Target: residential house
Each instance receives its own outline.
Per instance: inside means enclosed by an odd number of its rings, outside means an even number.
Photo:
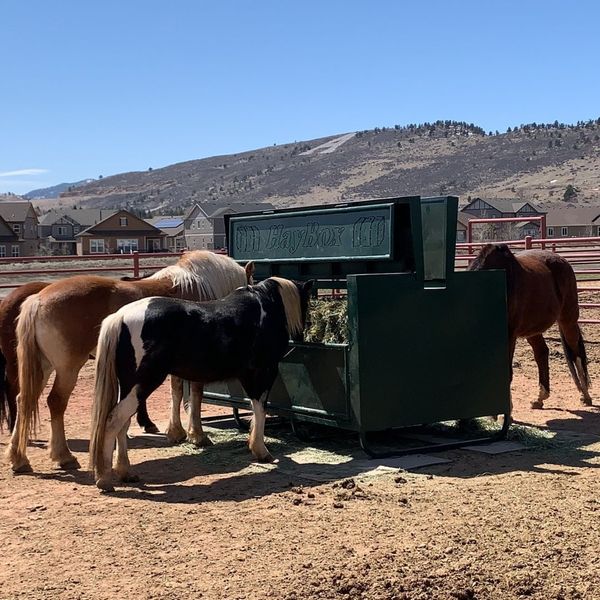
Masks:
[[[250,212],[273,210],[273,205],[266,203],[256,203],[241,202],[216,205],[211,203],[195,204],[184,218],[184,226],[186,246],[189,250],[202,249],[226,249],[226,235],[224,218],[225,214],[236,214]]]
[[[156,227],[126,210],[119,210],[96,224],[75,235],[77,242],[77,254],[82,255],[112,253],[151,252],[166,251],[165,233]]]
[[[77,255],[77,240],[75,236],[84,230],[102,221],[117,212],[113,209],[62,209],[53,209],[41,217],[39,223],[39,234],[42,246],[48,253],[56,255]]]
[[[10,225],[0,216],[0,258],[15,256],[19,256],[15,253],[20,251],[19,238]]]
[[[147,222],[161,230],[165,235],[166,249],[170,252],[182,252],[186,247],[186,243],[184,225],[185,216],[161,216],[148,219],[146,219]]]
[[[26,256],[36,256],[39,252],[38,218],[31,202],[27,201],[2,201],[0,204],[0,216],[16,235],[16,239],[10,242],[10,250],[6,243],[4,248],[0,248],[0,256],[9,256],[13,257]]]
[[[526,217],[532,216],[539,217],[547,214],[531,202],[516,199],[499,198],[493,199],[484,199],[476,197],[460,210],[459,214],[468,215],[472,218],[488,219]],[[480,226],[479,237],[483,239],[511,239],[515,237],[523,238],[527,236],[536,237],[541,237],[540,226],[540,221],[525,221],[520,222],[497,224],[491,224]],[[464,229],[466,230],[466,223]]]
[[[484,199],[476,197],[461,209],[461,212],[471,214],[476,218],[499,218],[514,217],[541,216],[546,213],[530,202],[516,199],[499,198],[491,199]]]
[[[209,213],[201,205],[195,204],[184,217],[184,233],[186,249],[190,250],[207,249],[213,249],[213,223],[208,219]]]
[[[549,210],[546,219],[546,238],[573,237],[591,237],[600,236],[600,206],[594,207],[562,207]]]
[[[458,243],[467,241],[467,237],[468,223],[472,217],[471,215],[462,212],[458,212],[457,217],[457,221],[456,242]]]

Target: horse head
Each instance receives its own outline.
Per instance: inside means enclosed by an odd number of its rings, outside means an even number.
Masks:
[[[509,270],[516,260],[515,256],[506,244],[487,244],[481,248],[478,254],[469,266],[469,271],[488,270]]]
[[[274,282],[284,308],[288,333],[290,339],[299,342],[303,342],[303,335],[307,322],[308,308],[314,281],[311,280],[304,282],[281,278],[282,277],[272,277],[263,281],[254,289],[259,289],[264,290],[264,293],[271,294],[272,286]]]

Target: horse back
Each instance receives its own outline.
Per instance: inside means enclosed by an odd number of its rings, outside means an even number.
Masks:
[[[521,306],[521,312],[526,313],[526,318],[530,323],[541,322],[549,326],[557,321],[577,319],[579,314],[578,303],[577,284],[574,272],[567,260],[556,253],[538,250],[532,250],[519,253],[516,257],[522,269],[519,274],[520,280],[517,293],[516,304]]]

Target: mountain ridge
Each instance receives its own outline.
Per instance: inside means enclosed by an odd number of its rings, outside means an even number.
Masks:
[[[584,204],[600,203],[600,118],[572,125],[534,123],[508,129],[506,133],[488,133],[472,123],[445,121],[415,125],[385,127],[339,134],[311,140],[182,162],[153,170],[123,173],[99,179],[61,194],[60,203],[99,208],[128,208],[149,211],[153,214],[171,214],[184,212],[195,203],[216,203],[268,201],[279,207],[326,203],[387,196],[418,194],[524,198],[543,206],[561,203],[567,186],[571,185],[577,193],[569,201]]]

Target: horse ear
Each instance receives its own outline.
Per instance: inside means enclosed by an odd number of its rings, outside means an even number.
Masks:
[[[314,280],[312,279],[307,281],[303,284],[302,289],[306,294],[310,294],[313,288],[314,284]]]
[[[253,278],[255,270],[255,266],[254,261],[250,261],[246,264],[245,269],[247,281],[248,285],[253,283]]]
[[[496,247],[501,253],[507,256],[513,255],[507,244],[498,244]]]

